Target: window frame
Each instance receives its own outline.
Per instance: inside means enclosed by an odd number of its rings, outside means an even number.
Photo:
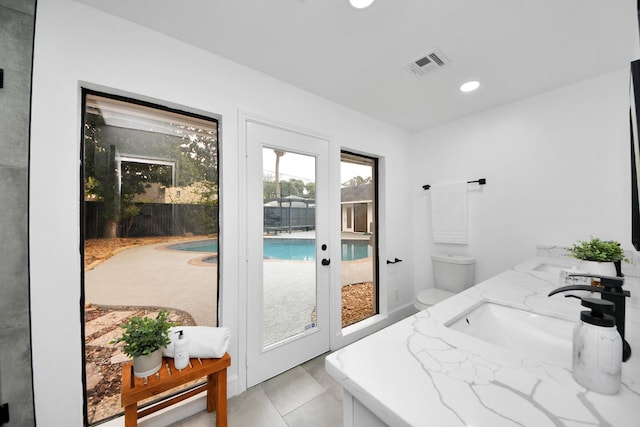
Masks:
[[[80,334],[82,365],[81,369],[82,374],[83,416],[84,426],[97,425],[122,416],[121,412],[89,424],[87,385],[85,331],[86,327],[85,310],[86,297],[85,292],[85,272],[84,261],[86,233],[84,220],[86,213],[85,196],[85,117],[87,113],[87,96],[94,95],[157,110],[167,113],[187,116],[194,119],[209,122],[215,122],[216,132],[216,161],[217,177],[216,181],[218,206],[217,210],[218,260],[216,264],[216,325],[220,324],[222,311],[221,302],[221,260],[223,255],[222,226],[221,220],[222,204],[222,190],[221,181],[222,173],[221,150],[221,127],[222,117],[217,114],[204,114],[191,111],[187,108],[180,108],[170,107],[159,101],[153,102],[137,98],[107,92],[103,90],[97,90],[82,86],[80,90],[81,102],[80,114],[79,179],[79,199],[80,271]],[[128,154],[121,154],[118,160],[118,172],[121,173],[121,161],[128,161],[153,164],[163,163],[170,164],[162,159],[155,161],[146,161],[138,156],[132,156]],[[176,165],[172,164],[173,179],[175,183]],[[166,400],[172,397],[168,396],[160,400]]]
[[[374,297],[375,312],[370,316],[352,324],[341,328],[343,334],[347,334],[350,330],[359,329],[369,324],[371,320],[380,315],[380,252],[379,244],[380,239],[379,184],[380,179],[379,174],[379,158],[375,156],[356,152],[345,149],[340,149],[340,163],[350,160],[364,159],[371,161],[372,175],[372,191],[373,195],[372,208],[372,212],[374,220],[373,233],[375,245],[372,260],[373,265]],[[356,216],[354,204],[351,214],[354,232],[355,230],[355,218]],[[342,215],[342,199],[340,201],[340,215]],[[342,218],[339,223],[342,224]]]

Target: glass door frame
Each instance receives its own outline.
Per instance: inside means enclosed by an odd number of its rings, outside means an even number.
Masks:
[[[245,211],[247,228],[246,243],[246,283],[244,298],[240,297],[240,306],[244,305],[244,310],[240,310],[240,314],[245,313],[246,349],[246,383],[249,387],[320,354],[330,349],[330,281],[332,266],[321,265],[321,258],[330,258],[331,251],[329,243],[330,232],[332,225],[330,212],[329,147],[330,143],[328,139],[294,129],[246,117],[241,121],[245,139],[246,160],[246,185],[247,191]],[[298,335],[291,339],[265,349],[261,347],[262,330],[256,330],[257,320],[262,316],[257,312],[262,302],[261,295],[252,297],[252,291],[255,292],[255,283],[260,283],[259,289],[262,293],[262,248],[263,216],[261,207],[262,203],[262,151],[263,147],[280,149],[316,157],[316,205],[321,212],[316,212],[316,269],[317,324],[312,332]],[[285,142],[263,141],[256,138],[256,126],[260,129],[289,136],[297,142]],[[326,244],[328,249],[321,252],[321,244]],[[271,368],[263,371],[266,366]]]

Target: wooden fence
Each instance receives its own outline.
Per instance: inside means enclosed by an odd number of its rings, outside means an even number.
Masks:
[[[179,204],[140,203],[135,205],[140,209],[140,213],[130,219],[121,221],[118,225],[118,237],[169,236],[184,235],[190,233],[197,235],[209,234],[218,232],[218,205]],[[84,227],[86,239],[103,237],[103,231],[105,220],[103,216],[104,208],[104,203],[86,201],[84,212]]]
[[[140,203],[135,205],[140,209],[140,213],[132,218],[120,221],[117,229],[118,237],[173,236],[189,234],[200,235],[218,233],[218,206],[191,204],[176,204]],[[315,207],[264,206],[264,230],[269,233],[290,232],[296,230],[315,230]],[[84,230],[86,239],[104,237],[103,232],[105,221],[103,216],[105,203],[86,201],[84,212]]]

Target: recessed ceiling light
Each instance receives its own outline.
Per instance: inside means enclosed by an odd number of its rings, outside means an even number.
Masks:
[[[481,84],[477,81],[468,81],[460,86],[460,91],[465,92],[471,92],[477,89],[480,85]]]
[[[348,0],[350,5],[354,8],[357,9],[364,9],[370,6],[374,3],[375,0]]]

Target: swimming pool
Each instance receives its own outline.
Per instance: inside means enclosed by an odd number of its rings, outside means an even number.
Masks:
[[[294,260],[315,260],[315,240],[309,239],[293,239],[280,238],[276,239],[264,239],[264,244],[263,251],[265,259]],[[368,240],[343,240],[341,246],[341,257],[342,261],[350,261],[367,258],[372,256],[372,250],[368,243]],[[210,239],[200,241],[181,243],[168,246],[168,249],[198,252],[218,252],[218,243],[217,239]],[[215,260],[207,262],[217,262]]]

